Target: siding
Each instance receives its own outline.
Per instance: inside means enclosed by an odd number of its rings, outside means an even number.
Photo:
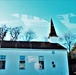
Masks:
[[[51,50],[46,49],[44,52],[42,48],[41,50],[39,49],[35,50],[37,49],[20,49],[14,48],[16,49],[8,48],[1,48],[0,51],[0,55],[6,55],[6,65],[4,70],[0,70],[0,75],[31,75],[29,74],[34,75],[69,75],[68,69],[68,65],[67,52],[66,50],[62,51],[64,50],[54,50],[55,52],[55,54],[52,54],[53,49]],[[43,70],[39,70],[38,67],[38,57],[40,56],[44,56],[44,69]],[[19,63],[20,57],[21,55],[25,56],[25,70],[20,70],[19,67]],[[54,69],[52,66],[52,64],[53,60],[56,66]]]

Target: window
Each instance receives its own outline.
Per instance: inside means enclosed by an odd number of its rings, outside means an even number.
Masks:
[[[43,56],[39,56],[39,68],[40,70],[44,69],[44,57]]]
[[[39,56],[39,61],[44,61],[44,57],[43,56]]]
[[[5,62],[6,56],[4,55],[0,55],[0,69],[5,69]]]
[[[53,49],[52,54],[55,54],[55,51]]]
[[[19,64],[20,62],[19,69],[24,70],[25,68],[25,56],[20,56],[20,60]]]
[[[54,69],[56,67],[54,63],[53,66]]]
[[[54,62],[51,63],[54,64]]]
[[[52,62],[52,67],[55,68],[56,66],[53,60]]]

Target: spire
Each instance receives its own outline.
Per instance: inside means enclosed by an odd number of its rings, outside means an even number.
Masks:
[[[57,37],[58,37],[55,30],[54,25],[52,19],[51,20],[50,26],[50,30],[49,37],[47,38],[54,37],[52,36]]]

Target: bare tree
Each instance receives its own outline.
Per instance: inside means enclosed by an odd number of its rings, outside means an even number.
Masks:
[[[10,28],[10,32],[11,38],[12,41],[16,41],[18,38],[18,36],[21,32],[22,27],[21,26],[19,27]]]
[[[29,41],[35,38],[36,38],[36,33],[33,31],[29,29],[28,31],[24,33],[24,38],[25,36],[26,41]]]
[[[76,43],[75,43],[71,50],[68,54],[68,60],[69,58],[68,62],[69,60],[69,66],[71,72],[72,70],[73,75],[75,75],[76,71],[76,62],[75,64],[76,60]]]
[[[0,41],[3,41],[5,36],[6,36],[6,34],[8,30],[7,26],[6,25],[2,25],[4,26],[0,27]]]
[[[69,53],[70,58],[72,59],[76,59],[76,42]]]
[[[64,42],[65,43],[61,43],[66,46],[66,48],[70,51],[75,42],[76,38],[76,35],[71,33],[69,33],[65,34],[62,38],[61,36],[59,39],[60,42]]]

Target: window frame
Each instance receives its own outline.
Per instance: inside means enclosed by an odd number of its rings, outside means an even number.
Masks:
[[[44,56],[39,56],[39,70],[44,70]],[[42,67],[43,68],[40,68],[40,64]]]
[[[0,63],[1,67],[0,65],[0,70],[4,70],[6,67],[6,55],[0,55]]]
[[[21,55],[20,57],[19,64],[19,70],[25,70],[25,60],[25,56]],[[22,65],[23,67],[20,66]],[[24,66],[23,66],[23,65],[24,65]]]

